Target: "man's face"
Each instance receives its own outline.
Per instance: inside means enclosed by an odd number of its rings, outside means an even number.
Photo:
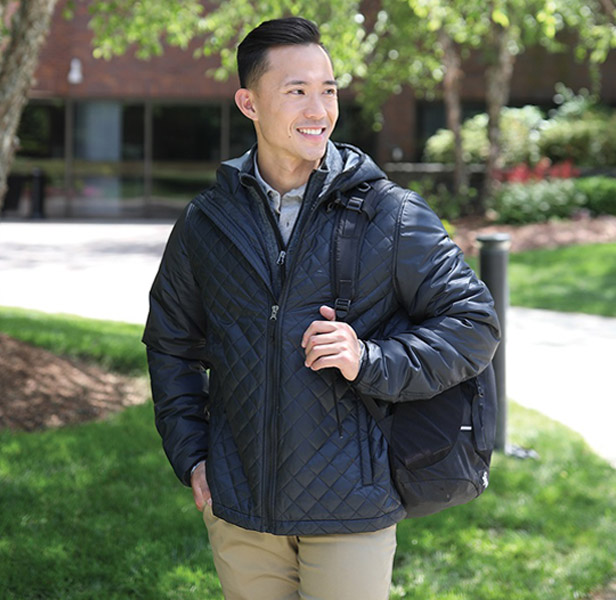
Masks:
[[[307,161],[315,166],[325,154],[326,146],[338,118],[338,106],[337,87],[333,74],[331,62],[327,54],[318,44],[283,46],[268,50],[268,68],[249,92],[252,100],[253,116],[247,115],[254,121],[258,137],[259,153],[267,153],[273,159],[302,162]]]

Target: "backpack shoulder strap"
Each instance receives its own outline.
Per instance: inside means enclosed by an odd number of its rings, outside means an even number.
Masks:
[[[365,182],[354,188],[340,197],[339,202],[343,209],[339,211],[338,217],[334,230],[332,272],[332,280],[334,284],[336,320],[345,321],[356,294],[356,283],[358,275],[360,248],[366,227],[374,215],[375,211],[375,198],[389,187],[396,185],[386,179],[380,179],[370,182]]]
[[[332,274],[335,298],[334,305],[337,321],[345,321],[357,292],[356,287],[359,271],[360,250],[366,227],[375,214],[376,199],[397,185],[384,178],[369,182],[365,182],[340,197],[338,202],[343,208],[339,210],[338,219],[334,228]],[[369,412],[383,433],[387,441],[391,440],[391,423],[373,398],[362,394],[358,394]]]

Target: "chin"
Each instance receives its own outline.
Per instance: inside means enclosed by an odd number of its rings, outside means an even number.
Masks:
[[[322,159],[326,151],[327,145],[327,141],[322,144],[314,147],[308,150],[301,152],[301,155],[304,160],[312,161],[316,161]]]

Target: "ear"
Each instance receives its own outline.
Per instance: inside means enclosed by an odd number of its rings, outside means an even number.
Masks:
[[[249,90],[245,88],[239,88],[235,94],[235,102],[240,111],[248,118],[254,121],[257,119],[257,112],[254,104],[253,93]]]

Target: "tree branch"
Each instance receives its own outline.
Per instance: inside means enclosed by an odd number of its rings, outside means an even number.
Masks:
[[[616,4],[611,0],[600,0],[602,5],[608,16],[613,18],[614,14],[616,11]]]

